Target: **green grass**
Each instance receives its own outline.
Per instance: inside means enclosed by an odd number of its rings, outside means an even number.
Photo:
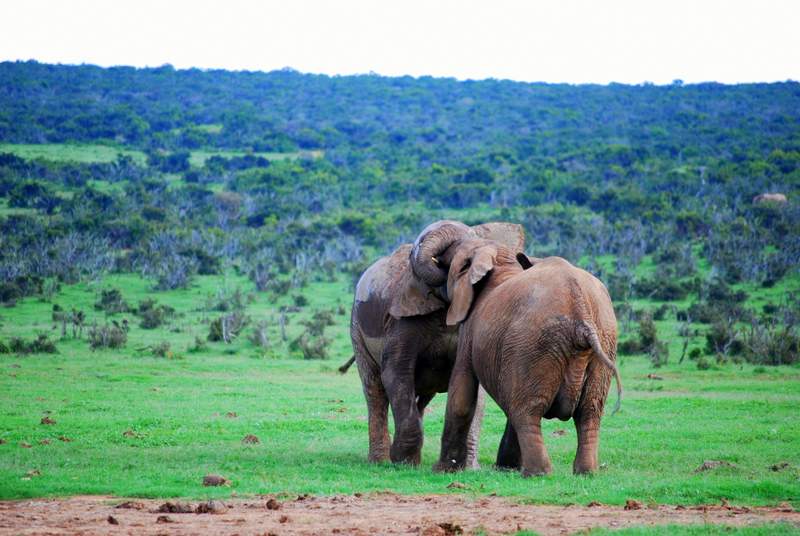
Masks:
[[[69,161],[82,163],[101,162],[111,162],[116,160],[118,154],[130,156],[139,164],[144,164],[147,156],[141,151],[98,144],[60,144],[56,143],[46,144],[22,144],[0,143],[0,153],[12,153],[22,158],[31,159],[39,158],[54,161]]]
[[[192,151],[189,161],[191,166],[196,167],[202,167],[208,159],[214,156],[219,156],[225,158],[240,157],[249,154],[271,160],[293,159],[301,157],[319,158],[322,154],[322,150],[281,153],[271,152],[255,152],[249,153],[244,151],[216,150],[198,150]]]
[[[425,420],[426,438],[421,468],[367,465],[367,412],[356,372],[341,377],[334,369],[350,355],[347,314],[334,316],[338,325],[329,328],[331,361],[306,361],[290,353],[278,334],[277,307],[292,302],[288,295],[271,304],[264,294],[255,295],[247,310],[254,319],[269,319],[273,347],[265,356],[243,336],[233,344],[212,343],[201,353],[187,351],[195,337],[208,334],[208,321],[221,313],[205,311],[206,297],[222,287],[252,289],[243,277],[199,277],[191,289],[152,293],[151,283],[133,275],[114,275],[102,283],[65,286],[54,302],[88,311],[91,321],[104,322],[103,314],[90,309],[100,288],[119,287],[131,305],[150,295],[180,312],[169,326],[153,330],[140,329],[136,317],[125,315],[133,325],[125,350],[91,352],[83,339],[59,342],[60,355],[0,356],[0,439],[0,499],[88,493],[152,496],[219,496],[285,492],[325,494],[388,490],[403,493],[440,493],[497,494],[537,503],[584,503],[595,500],[608,504],[623,504],[626,499],[673,504],[713,503],[725,498],[736,504],[771,504],[800,497],[800,418],[800,369],[725,365],[702,372],[689,362],[659,368],[660,382],[645,378],[653,370],[644,357],[622,357],[620,364],[626,395],[621,413],[604,419],[600,456],[603,469],[592,478],[571,475],[576,438],[572,422],[547,421],[544,426],[545,439],[554,467],[554,475],[534,480],[490,469],[505,420],[494,404],[488,409],[480,451],[481,471],[450,475],[432,474],[430,467],[437,457],[446,397],[436,397]],[[50,304],[34,298],[2,311],[1,339],[51,330]],[[320,307],[349,306],[351,293],[343,281],[312,283],[301,292],[311,301],[301,312],[290,314],[289,338],[301,332],[299,321]],[[219,473],[233,480],[231,488],[202,488],[200,479],[207,473]],[[144,347],[165,340],[170,342],[177,358],[153,358]],[[724,460],[736,465],[695,475],[694,471],[705,460]],[[260,445],[243,445],[240,440],[249,433],[260,437]],[[468,485],[466,490],[448,490],[447,485],[455,479]],[[774,473],[769,466],[786,461],[791,467]],[[39,424],[48,410],[56,425]],[[35,469],[42,475],[28,479],[25,473]],[[123,437],[125,430],[133,430],[137,437]],[[57,440],[64,434],[71,442]]]
[[[100,162],[111,162],[116,160],[118,153],[130,156],[139,164],[145,164],[147,157],[142,151],[99,144],[22,144],[0,143],[0,153],[12,153],[22,158],[29,159],[40,159],[55,161],[67,161],[83,163]],[[322,151],[304,151],[283,153],[265,152],[249,153],[245,151],[219,150],[197,150],[191,152],[189,160],[191,167],[202,167],[206,161],[213,156],[219,156],[227,158],[249,154],[266,158],[270,160],[291,159],[302,157],[318,158],[322,155]]]

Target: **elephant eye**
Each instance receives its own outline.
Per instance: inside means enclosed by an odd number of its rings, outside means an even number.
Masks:
[[[460,271],[460,273],[463,273],[469,269],[471,265],[471,259],[467,259]]]

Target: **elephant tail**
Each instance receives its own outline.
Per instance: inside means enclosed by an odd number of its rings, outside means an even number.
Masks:
[[[337,369],[342,374],[346,374],[349,369],[351,365],[355,362],[355,355],[352,355],[350,359]]]
[[[585,341],[592,349],[595,355],[599,358],[601,362],[613,372],[617,387],[617,400],[612,415],[616,414],[620,410],[623,390],[622,384],[617,366],[608,356],[603,349],[596,331],[592,325],[585,321],[581,322],[584,329],[580,330],[583,334]]]

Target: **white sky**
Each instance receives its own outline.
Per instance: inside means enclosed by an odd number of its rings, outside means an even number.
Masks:
[[[342,74],[376,72],[383,75],[450,76],[461,79],[504,78],[527,81],[580,82],[667,83],[678,77],[686,82],[713,81],[727,82],[800,80],[800,0],[700,0],[522,1],[353,0],[213,1],[143,0],[0,0],[0,60],[31,59],[51,63],[152,66],[170,63],[177,67],[271,70],[289,66],[304,72]]]

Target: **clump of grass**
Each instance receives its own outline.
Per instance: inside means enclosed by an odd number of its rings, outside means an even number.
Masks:
[[[8,345],[6,345],[0,342],[0,353],[14,353],[22,355],[33,354],[57,354],[58,350],[55,342],[50,340],[47,334],[43,333],[39,333],[33,340],[26,340],[20,337],[14,337],[10,339]]]
[[[209,328],[208,340],[214,342],[222,341],[228,344],[234,341],[245,327],[249,324],[250,320],[249,316],[240,311],[235,311],[230,314],[224,315],[212,321]]]
[[[103,311],[106,313],[111,315],[123,312],[128,312],[130,307],[123,298],[122,292],[117,288],[112,288],[110,289],[102,290],[97,300],[94,305],[95,310]]]
[[[114,349],[123,348],[127,342],[127,329],[115,322],[101,326],[95,325],[91,326],[88,332],[88,340],[91,349],[109,348]]]

